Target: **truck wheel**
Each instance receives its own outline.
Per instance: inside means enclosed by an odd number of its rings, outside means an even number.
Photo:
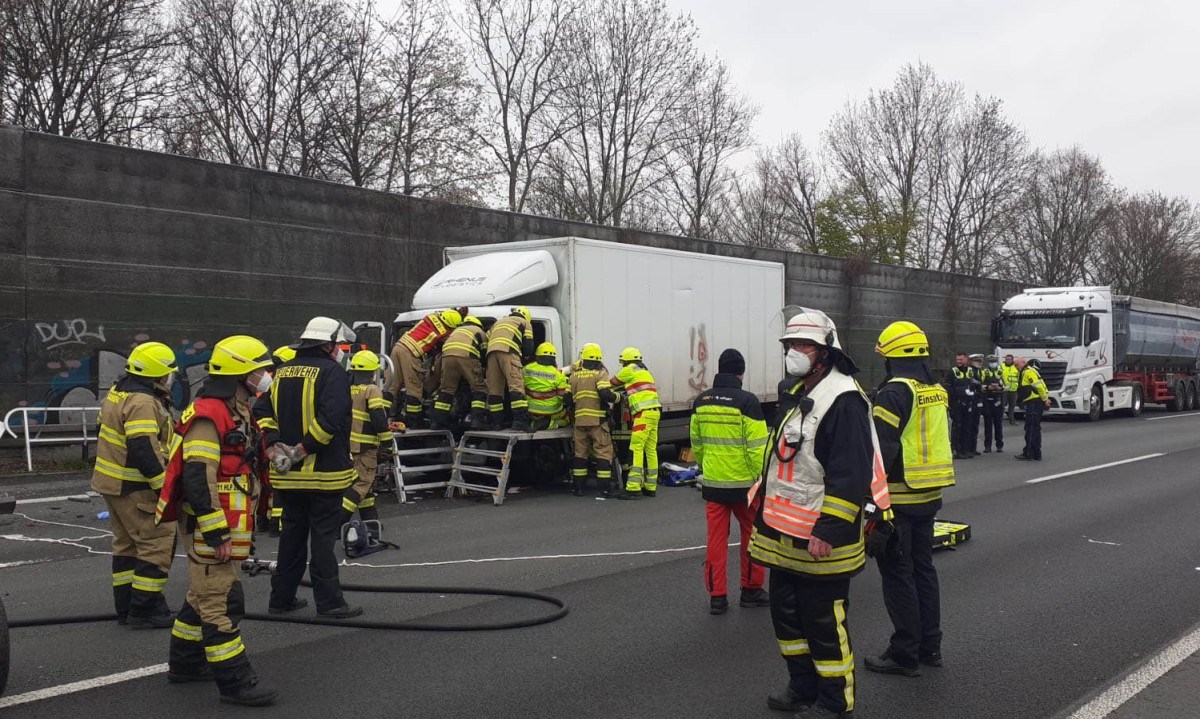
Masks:
[[[1176,382],[1172,388],[1172,397],[1167,403],[1167,410],[1170,412],[1180,412],[1186,405],[1186,391],[1184,383],[1180,382]]]
[[[4,692],[9,672],[10,654],[9,631],[7,619],[2,601],[0,601],[0,696]]]
[[[1142,413],[1143,405],[1143,393],[1140,385],[1136,385],[1133,389],[1131,404],[1130,408],[1128,410],[1128,415],[1132,417],[1138,417]]]
[[[1192,383],[1188,381],[1185,385],[1187,393],[1187,403],[1185,409],[1190,411],[1191,410],[1196,409],[1197,403],[1197,387]]]
[[[1091,391],[1091,395],[1089,407],[1088,420],[1094,422],[1098,421],[1102,418],[1103,412],[1103,397],[1102,392],[1099,386],[1094,386]]]

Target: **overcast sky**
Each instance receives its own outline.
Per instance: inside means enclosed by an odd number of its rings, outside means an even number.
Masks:
[[[851,99],[890,84],[903,63],[925,61],[943,79],[961,82],[968,92],[1001,97],[1011,119],[1024,128],[1034,146],[1051,148],[1075,145],[1100,158],[1116,184],[1135,191],[1154,190],[1200,202],[1200,3],[1193,0],[748,0],[666,0],[675,8],[692,14],[700,30],[702,48],[726,60],[741,90],[762,107],[756,128],[759,142],[772,143],[788,132],[799,131],[812,149],[833,115]]]

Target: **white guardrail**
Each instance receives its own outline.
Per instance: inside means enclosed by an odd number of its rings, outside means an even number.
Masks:
[[[33,472],[32,444],[82,444],[85,452],[88,444],[96,441],[96,436],[88,434],[89,424],[93,426],[98,423],[98,415],[101,407],[19,407],[11,410],[4,416],[3,423],[0,427],[0,438],[7,434],[24,442],[28,471]],[[43,431],[52,428],[56,430],[74,426],[75,420],[64,424],[47,424],[41,421],[31,427],[29,423],[30,415],[46,414],[51,412],[62,413],[77,413],[77,419],[80,431],[80,435],[61,433],[56,431],[46,438],[42,436]],[[89,413],[95,413],[93,421],[89,423],[88,419]],[[14,427],[14,418],[17,422]]]

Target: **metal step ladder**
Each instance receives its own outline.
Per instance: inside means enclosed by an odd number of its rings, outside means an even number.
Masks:
[[[392,432],[392,455],[390,472],[384,471],[385,475],[390,473],[394,487],[384,487],[377,491],[394,491],[400,503],[408,502],[407,494],[416,490],[445,488],[450,480],[414,483],[413,478],[430,473],[448,471],[454,469],[455,441],[453,434],[447,430],[408,430],[404,432]]]
[[[507,431],[468,431],[463,434],[454,453],[453,467],[450,480],[446,488],[446,497],[451,498],[457,493],[462,496],[469,492],[491,494],[495,506],[502,505],[506,495],[514,449],[519,442],[536,440],[567,439],[571,438],[571,430],[567,428],[526,433]],[[495,478],[495,484],[484,484],[482,479],[468,480],[471,475]]]

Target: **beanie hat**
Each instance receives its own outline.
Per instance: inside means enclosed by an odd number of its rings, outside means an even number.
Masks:
[[[745,371],[746,364],[743,355],[736,349],[730,348],[724,350],[721,354],[718,361],[718,372],[723,374],[742,375]]]

